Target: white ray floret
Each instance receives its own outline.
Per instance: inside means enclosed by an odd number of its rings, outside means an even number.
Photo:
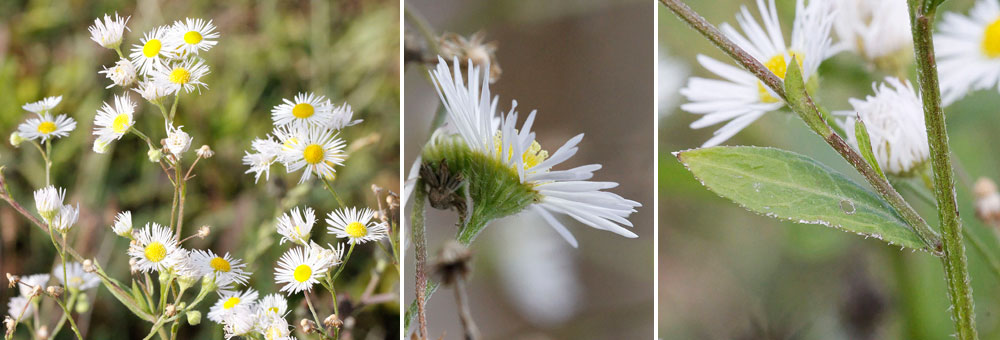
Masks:
[[[214,278],[216,283],[219,287],[229,287],[235,284],[245,285],[248,282],[249,276],[245,269],[246,265],[242,260],[234,258],[228,253],[220,256],[209,250],[192,250],[189,255],[192,263],[203,276]]]
[[[37,212],[47,222],[54,218],[63,206],[66,191],[62,188],[57,188],[52,185],[36,190],[33,194]]]
[[[261,299],[257,305],[259,312],[265,316],[271,318],[284,318],[288,311],[288,303],[285,297],[277,293],[273,293],[265,296]]]
[[[105,13],[103,21],[99,18],[95,19],[94,24],[88,28],[92,40],[104,47],[110,49],[114,49],[119,47],[122,41],[122,37],[124,32],[127,28],[126,24],[130,17],[121,18],[116,12],[113,17]]]
[[[346,142],[338,136],[336,132],[324,128],[312,126],[294,130],[294,143],[286,142],[279,159],[286,167],[287,172],[291,173],[305,168],[299,182],[303,183],[311,178],[313,174],[329,180],[335,177],[335,166],[342,166],[347,156],[344,150]]]
[[[200,92],[201,88],[207,88],[207,86],[201,79],[210,72],[208,67],[202,60],[193,58],[173,62],[160,66],[153,72],[152,77],[158,87],[163,88],[167,94],[189,93],[196,90]]]
[[[206,21],[202,19],[187,18],[183,21],[178,20],[167,30],[165,38],[170,51],[182,56],[186,56],[190,54],[197,54],[202,51],[207,51],[218,43],[217,40],[220,36],[211,20]]]
[[[154,28],[149,32],[145,33],[143,37],[138,44],[133,45],[129,56],[132,62],[142,75],[146,76],[151,74],[158,68],[164,67],[167,60],[175,58],[177,56],[164,46],[164,41],[169,27],[163,26]]]
[[[114,107],[106,102],[98,111],[94,121],[94,129],[93,134],[106,141],[118,140],[128,132],[134,124],[134,110],[136,105],[128,95],[116,95],[114,99]]]
[[[23,296],[13,296],[9,301],[7,305],[7,313],[11,318],[16,320],[20,317],[22,320],[26,316],[32,315],[33,308],[31,303],[29,299]]]
[[[125,211],[117,214],[114,222],[112,226],[112,230],[118,235],[123,237],[127,237],[131,238],[133,226],[131,212],[129,211]]]
[[[132,62],[128,59],[121,59],[111,68],[106,68],[102,71],[97,72],[100,74],[105,74],[106,78],[112,80],[112,84],[107,86],[106,88],[110,88],[116,85],[126,89],[136,81],[137,77],[136,69]]]
[[[828,0],[811,0],[808,6],[801,0],[797,0],[791,44],[786,44],[777,15],[774,0],[757,0],[757,6],[763,20],[762,27],[744,5],[736,19],[745,34],[740,33],[727,23],[720,25],[720,30],[736,44],[765,66],[779,78],[784,79],[788,67],[794,58],[801,69],[803,78],[807,80],[815,75],[820,63],[832,55],[830,32],[834,14]],[[697,58],[702,67],[723,79],[690,78],[687,85],[680,92],[689,102],[680,106],[682,110],[703,116],[691,124],[691,128],[698,129],[728,122],[715,131],[713,137],[704,143],[703,147],[713,146],[724,142],[765,114],[783,107],[785,103],[768,87],[761,82],[750,72],[700,54]]]
[[[21,296],[26,297],[31,297],[31,294],[35,287],[39,287],[44,290],[46,288],[51,277],[49,274],[34,274],[32,275],[22,276],[19,281],[18,289]]]
[[[288,125],[330,127],[335,117],[334,113],[335,107],[330,100],[323,96],[312,93],[299,93],[292,100],[284,99],[282,104],[275,106],[272,110],[272,119],[276,126],[284,126]]]
[[[62,96],[54,96],[50,97],[47,97],[41,100],[34,102],[25,104],[21,107],[27,111],[39,114],[47,113],[54,109],[62,100]]]
[[[942,21],[938,24],[939,32],[934,38],[943,104],[949,104],[963,97],[970,92],[997,87],[1000,82],[1000,3],[994,0],[978,0],[967,16],[950,12],[943,14]]]
[[[228,317],[232,315],[246,313],[251,315],[258,297],[258,292],[250,287],[243,291],[231,292],[222,292],[219,299],[210,309],[208,316],[209,319],[217,323],[221,323]]]
[[[100,284],[100,278],[95,274],[84,271],[83,265],[77,262],[72,262],[66,264],[66,275],[69,279],[65,279],[63,275],[63,267],[60,263],[53,271],[53,274],[63,285],[71,290],[81,291],[93,288]]]
[[[296,247],[288,250],[279,259],[278,266],[275,270],[275,282],[279,284],[284,284],[280,290],[288,295],[294,294],[304,291],[311,291],[312,286],[318,283],[324,273],[316,258],[305,247]]]
[[[833,27],[839,42],[840,48],[846,49],[858,54],[870,61],[876,61],[882,58],[889,57],[912,49],[912,35],[910,29],[909,13],[906,0],[837,0],[832,2],[836,11],[836,18]]]
[[[347,238],[350,244],[354,244],[365,243],[371,241],[378,241],[388,236],[388,231],[386,225],[378,221],[374,221],[374,211],[367,208],[359,209],[353,207],[339,209],[329,213],[326,220],[329,225],[327,229],[329,233],[334,235],[339,238]]]
[[[617,183],[588,181],[602,165],[596,164],[586,165],[566,170],[552,170],[570,158],[578,151],[577,144],[583,139],[583,133],[572,138],[550,155],[535,140],[535,135],[531,130],[536,112],[530,113],[520,128],[515,127],[517,123],[516,100],[506,116],[500,118],[499,129],[495,123],[497,100],[489,100],[489,75],[470,63],[467,72],[470,76],[468,82],[464,82],[458,61],[454,60],[451,68],[441,58],[431,76],[437,85],[438,93],[447,111],[448,128],[454,129],[470,148],[498,160],[516,172],[521,183],[529,187],[538,194],[538,199],[527,208],[539,214],[563,237],[575,247],[577,242],[565,226],[555,217],[554,213],[564,214],[594,228],[609,231],[632,238],[637,235],[622,226],[632,227],[627,218],[640,204],[604,190],[616,187]]]
[[[279,244],[283,244],[286,241],[302,245],[306,245],[311,234],[311,231],[316,221],[315,212],[312,208],[308,207],[301,210],[296,207],[278,218],[276,226],[278,232],[282,237]]]
[[[77,223],[79,216],[79,209],[78,205],[75,207],[71,205],[65,205],[60,208],[59,212],[55,215],[49,223],[49,226],[55,231],[61,233],[65,233]]]

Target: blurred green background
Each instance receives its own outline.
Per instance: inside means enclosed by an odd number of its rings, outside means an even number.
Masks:
[[[350,105],[365,123],[341,131],[352,151],[333,186],[350,205],[377,207],[371,184],[399,192],[399,0],[309,1],[220,1],[198,0],[166,1],[0,1],[0,128],[5,142],[0,147],[0,161],[16,199],[34,212],[30,191],[45,185],[41,156],[28,144],[16,150],[6,142],[6,135],[29,116],[20,106],[47,96],[63,95],[56,112],[70,114],[79,124],[70,136],[54,142],[53,184],[68,188],[67,202],[80,202],[81,220],[71,232],[71,241],[83,255],[97,258],[114,278],[128,281],[127,241],[114,235],[109,228],[116,212],[131,209],[137,227],[149,222],[168,223],[172,187],[156,164],[147,161],[145,144],[130,136],[117,143],[104,156],[91,151],[93,118],[99,106],[122,88],[103,89],[110,82],[97,72],[116,61],[115,53],[92,42],[86,29],[96,17],[115,12],[130,18],[123,46],[132,47],[148,29],[190,16],[213,20],[221,35],[218,45],[203,54],[212,72],[203,79],[209,90],[182,96],[177,121],[193,138],[192,151],[204,143],[216,150],[216,157],[200,162],[187,191],[185,234],[192,234],[201,224],[214,227],[208,239],[187,241],[184,246],[226,252],[250,262],[251,286],[265,294],[279,290],[273,283],[273,265],[288,245],[279,246],[273,227],[275,216],[293,205],[309,205],[323,216],[338,206],[316,181],[296,187],[301,171],[289,175],[277,164],[269,182],[254,183],[253,175],[246,175],[240,159],[254,137],[263,137],[271,131],[270,108],[300,92],[313,92]],[[47,236],[29,224],[5,204],[0,207],[0,272],[27,274],[49,271],[55,257]],[[131,315],[103,287],[98,288],[95,308],[78,319],[89,339],[125,339],[145,336],[151,325]],[[398,338],[398,304],[393,301],[354,311],[353,339]],[[358,248],[338,282],[339,290],[354,300],[360,296],[379,255],[374,246]],[[164,138],[159,113],[133,92],[131,97],[140,102],[136,125],[155,139]],[[179,338],[222,339],[222,327],[205,319],[199,327],[183,327]],[[300,295],[291,296],[289,322],[295,326],[307,313]],[[390,264],[377,292],[398,292],[399,278]],[[314,238],[321,243],[334,242],[321,220],[314,228]],[[6,314],[6,301],[17,291],[5,287],[0,288],[1,313]],[[210,297],[202,305],[203,313],[216,300]],[[328,295],[319,309],[331,310]],[[58,338],[69,339],[72,333],[63,332]]]
[[[664,339],[947,339],[953,332],[941,263],[928,254],[911,252],[829,228],[783,222],[750,213],[702,187],[670,153],[700,146],[717,127],[693,130],[687,126],[700,116],[681,111],[675,106],[686,101],[676,93],[690,75],[715,78],[694,60],[697,53],[728,61],[722,53],[661,5],[659,9],[660,94],[659,154],[659,335]],[[994,90],[976,92],[946,109],[951,143],[956,160],[965,170],[959,171],[958,198],[965,224],[994,252],[1000,252],[994,233],[974,218],[969,186],[979,175],[997,179],[1000,159],[988,146],[1000,145],[1000,123],[996,118],[1000,97]],[[864,183],[846,162],[788,111],[769,113],[725,144],[771,146],[806,154]],[[846,98],[870,95],[872,81],[883,79],[887,74],[870,71],[859,57],[844,52],[825,62],[820,69],[821,85],[814,97],[829,110],[851,110]],[[967,245],[979,332],[982,339],[1000,339],[1000,316],[997,312],[1000,286],[979,253]],[[755,2],[743,0],[686,1],[712,23],[733,22],[740,5],[747,5],[757,17]],[[787,40],[790,36],[795,0],[778,0],[778,10]],[[936,211],[915,196],[903,193],[933,226],[937,223]],[[968,12],[973,0],[947,0],[941,11]],[[910,81],[917,81],[911,67]]]
[[[533,128],[542,147],[551,153],[574,135],[585,132],[577,154],[559,168],[566,169],[595,162],[603,165],[593,180],[618,182],[620,186],[610,190],[644,205],[629,217],[639,238],[631,239],[588,227],[564,216],[559,217],[579,241],[579,249],[574,249],[543,221],[528,213],[494,222],[483,231],[472,248],[475,253],[473,274],[468,285],[471,312],[486,339],[650,339],[653,335],[653,174],[653,50],[654,4],[647,1],[588,0],[584,1],[460,1],[408,0],[405,5],[422,13],[437,32],[452,32],[467,36],[481,30],[486,33],[486,41],[498,42],[497,58],[504,71],[490,90],[500,97],[498,108],[506,113],[513,99],[517,99],[521,122],[531,110],[539,110]],[[409,64],[405,73],[405,165],[412,164],[428,137],[431,120],[440,101],[420,66]],[[428,304],[428,329],[430,338],[457,339],[462,333],[452,289],[441,289]],[[428,209],[428,252],[432,261],[445,240],[455,236],[455,213]],[[407,259],[405,301],[414,301],[412,251]],[[407,30],[414,28],[407,18]]]

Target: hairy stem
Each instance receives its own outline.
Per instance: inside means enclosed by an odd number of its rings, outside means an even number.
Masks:
[[[425,293],[427,285],[426,267],[427,255],[424,214],[425,210],[426,191],[423,179],[418,179],[415,185],[411,227],[413,234],[413,239],[415,247],[416,270],[415,286],[416,306],[418,322],[419,326],[418,331],[418,339],[427,339],[427,334],[425,310]]]
[[[978,339],[974,311],[974,305],[965,249],[963,242],[962,224],[959,215],[955,191],[954,175],[944,113],[941,107],[940,90],[936,66],[933,39],[933,27],[936,10],[934,1],[925,1],[920,4],[915,0],[910,0],[911,29],[918,72],[918,77],[930,150],[930,160],[934,175],[933,185],[943,239],[944,253],[943,263],[952,306],[951,310],[957,333],[957,338],[963,340]]]

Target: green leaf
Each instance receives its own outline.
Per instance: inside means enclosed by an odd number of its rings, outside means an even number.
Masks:
[[[734,147],[715,147],[689,150],[675,153],[676,157],[710,190],[754,212],[779,219],[808,224],[819,224],[879,239],[891,244],[915,249],[926,250],[920,238],[889,205],[875,194],[831,169],[809,158],[795,153],[773,148],[738,146]]]
[[[151,309],[145,297],[145,294],[142,289],[138,286],[133,279],[131,291],[132,298],[136,303],[136,307],[140,310],[146,313],[151,313]]]
[[[784,87],[786,98],[786,102],[793,112],[797,113],[813,131],[818,133],[823,137],[830,135],[830,129],[819,112],[813,109],[815,107],[810,98],[805,85],[797,59],[794,55],[788,66],[784,80]]]
[[[858,119],[855,122],[855,138],[862,155],[870,166],[884,179],[887,178],[881,169],[874,155],[871,144],[869,135],[866,126],[862,120]]]

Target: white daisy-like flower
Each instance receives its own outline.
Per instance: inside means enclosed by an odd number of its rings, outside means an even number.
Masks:
[[[622,226],[633,226],[626,218],[642,204],[602,190],[616,187],[618,183],[588,181],[602,165],[596,164],[586,165],[567,170],[553,170],[554,167],[566,161],[577,152],[577,145],[582,139],[583,133],[572,138],[550,155],[535,140],[535,135],[531,130],[536,112],[530,113],[520,129],[515,127],[517,122],[516,101],[507,115],[500,120],[498,129],[494,121],[496,116],[496,100],[490,101],[488,73],[471,64],[467,72],[470,76],[468,83],[463,82],[461,70],[457,59],[453,61],[453,69],[441,58],[431,74],[447,114],[448,129],[454,129],[471,150],[496,160],[509,167],[521,184],[536,194],[536,198],[526,207],[541,216],[574,247],[578,244],[566,227],[554,217],[553,213],[564,214],[596,229],[609,231],[627,237],[633,238],[638,236]],[[438,139],[445,138],[444,133]]]
[[[92,149],[96,153],[101,154],[105,154],[108,150],[110,146],[111,141],[103,138],[98,137],[94,141]]]
[[[201,274],[205,276],[213,276],[217,285],[221,287],[230,287],[233,283],[243,285],[248,282],[249,274],[245,270],[246,265],[242,260],[234,258],[228,253],[220,256],[209,250],[192,250],[190,254],[191,261],[198,269]]]
[[[156,69],[164,66],[166,60],[176,57],[169,49],[164,47],[164,41],[169,27],[163,26],[154,28],[149,32],[145,33],[139,44],[133,45],[129,56],[132,62],[139,70],[140,74],[145,75],[149,75]]]
[[[11,318],[16,320],[21,317],[32,314],[33,308],[31,304],[29,299],[23,296],[13,296],[9,301],[7,305],[7,310],[8,314]]]
[[[37,211],[42,218],[48,222],[56,216],[62,208],[66,192],[64,188],[57,188],[52,185],[36,190],[33,194]]]
[[[30,118],[18,126],[18,133],[24,138],[30,140],[40,139],[44,144],[45,140],[68,136],[70,132],[74,130],[76,126],[76,121],[65,114],[60,114],[54,118],[47,112],[43,114],[38,114],[37,118]]]
[[[314,210],[308,206],[304,209],[294,208],[287,213],[279,217],[276,225],[277,231],[282,237],[280,245],[287,241],[305,246],[311,234],[311,231],[316,220]]]
[[[327,243],[328,247],[324,247],[312,241],[311,240],[309,246],[310,255],[314,260],[315,258],[316,270],[325,273],[333,267],[342,263],[342,258],[344,254],[344,244],[339,242],[337,246],[333,246]]]
[[[157,86],[163,88],[167,94],[177,94],[181,92],[189,93],[196,90],[200,93],[200,89],[208,86],[200,79],[210,72],[208,66],[200,59],[191,58],[161,66],[154,70],[152,76]]]
[[[343,105],[334,107],[332,117],[327,123],[327,127],[334,130],[339,130],[345,127],[352,126],[361,123],[362,119],[353,120],[353,111],[350,105],[345,102]]]
[[[317,263],[317,259],[313,256],[311,252],[305,248],[300,246],[288,250],[279,259],[278,266],[275,270],[275,282],[279,284],[286,284],[279,290],[289,295],[305,291],[311,291],[312,286],[319,283],[319,279],[325,273]]]
[[[206,51],[213,47],[217,43],[216,39],[220,36],[211,20],[207,21],[200,19],[187,18],[183,21],[176,21],[166,34],[166,41],[171,50],[182,56],[189,54],[197,54],[201,51]]]
[[[276,293],[272,293],[265,296],[260,300],[257,306],[259,312],[266,317],[271,318],[284,318],[287,312],[288,303],[284,296]]]
[[[52,219],[49,223],[52,229],[60,233],[67,233],[71,227],[75,225],[79,217],[79,206],[64,205],[56,215]]]
[[[60,263],[53,271],[53,274],[60,283],[71,290],[82,291],[96,287],[100,283],[100,279],[96,274],[87,272],[83,270],[83,265],[77,262],[71,262],[66,265],[65,273],[68,280],[63,276],[63,267]]]
[[[124,211],[117,214],[114,222],[112,226],[112,230],[118,235],[124,237],[131,237],[132,233],[133,225],[132,220],[132,216],[130,211]]]
[[[168,227],[162,226],[156,223],[148,223],[145,227],[134,233],[135,238],[130,245],[128,252],[129,256],[136,260],[135,269],[144,272],[149,272],[158,271],[169,268],[183,259],[184,253],[179,250],[178,243],[173,233]]]
[[[258,182],[263,174],[266,182],[269,178],[270,169],[276,159],[276,156],[256,152],[252,153],[248,151],[242,158],[243,164],[249,166],[249,169],[244,172],[247,174],[253,173],[255,176],[255,183]]]
[[[243,291],[231,292],[223,292],[218,300],[210,309],[208,316],[209,319],[217,323],[222,323],[229,316],[237,314],[252,314],[253,308],[258,297],[258,292],[251,287]]]
[[[134,124],[134,110],[136,105],[128,95],[115,95],[113,108],[109,103],[105,102],[95,117],[93,134],[105,141],[119,140],[128,132]]]
[[[175,127],[171,126],[168,129],[165,148],[178,159],[182,156],[183,153],[189,150],[192,140],[189,134],[180,129],[184,126]]]
[[[296,130],[295,142],[286,142],[280,157],[285,166],[288,173],[294,172],[306,168],[298,183],[303,183],[311,178],[313,174],[329,179],[335,176],[335,166],[342,165],[347,156],[344,150],[346,142],[337,136],[334,131],[319,127],[312,126]]]
[[[133,90],[141,95],[142,98],[152,103],[159,103],[163,97],[168,95],[167,89],[161,86],[154,80],[148,79],[139,82],[137,86]]]
[[[943,103],[949,104],[963,97],[970,92],[996,87],[1000,79],[1000,3],[994,0],[978,0],[967,16],[950,12],[943,14],[943,20],[937,25],[940,32],[933,37],[936,46],[937,62]]]
[[[291,329],[286,319],[282,317],[276,318],[259,318],[258,331],[264,336],[264,340],[282,340],[291,339]]]
[[[784,79],[787,68],[794,58],[802,70],[803,79],[807,80],[815,75],[820,63],[832,55],[830,32],[834,14],[829,1],[821,0],[812,0],[807,7],[802,0],[796,0],[796,13],[793,25],[791,45],[785,43],[773,0],[757,0],[757,5],[764,22],[763,27],[756,21],[744,5],[737,17],[737,21],[747,36],[741,34],[729,24],[720,24],[720,30],[735,43],[764,65],[779,78]],[[688,85],[679,92],[690,102],[680,106],[683,111],[704,116],[690,125],[694,130],[729,121],[714,132],[714,136],[704,143],[703,147],[718,145],[727,140],[765,114],[783,107],[785,103],[768,87],[761,82],[750,72],[704,55],[696,57],[702,66],[723,79],[689,78]]]
[[[886,57],[891,57],[899,53],[910,51],[912,47],[912,37],[908,10],[906,0],[838,0],[832,2],[836,11],[836,17],[833,28],[843,48],[853,51],[870,61],[876,61]]]
[[[40,287],[44,290],[47,286],[50,279],[50,274],[34,274],[32,275],[22,276],[19,281],[18,289],[21,296],[24,297],[31,297],[31,294],[35,287]]]
[[[47,97],[41,100],[34,102],[25,104],[21,107],[27,111],[39,114],[50,112],[52,110],[61,102],[62,96],[54,96],[50,97]]]
[[[110,15],[105,14],[103,23],[100,18],[95,19],[94,24],[88,28],[91,35],[91,39],[107,49],[114,49],[121,45],[123,32],[127,29],[126,24],[130,17],[121,18],[116,12],[112,18]]]
[[[862,120],[867,128],[873,153],[881,169],[888,174],[904,175],[909,173],[929,158],[929,148],[921,98],[908,81],[904,83],[894,77],[886,77],[884,84],[873,83],[874,96],[868,96],[863,100],[853,98],[849,100],[854,110],[846,111],[837,111],[833,114],[847,117],[843,124],[849,140],[853,147],[858,148],[855,132],[855,124],[858,117]]]
[[[344,208],[328,213],[326,221],[329,225],[327,229],[329,233],[334,235],[339,238],[347,238],[349,243],[353,244],[364,243],[371,241],[377,241],[388,236],[388,231],[386,226],[382,223],[377,221],[373,221],[374,211],[368,208],[360,209],[353,208]]]
[[[288,125],[329,127],[335,117],[334,113],[335,107],[325,96],[317,95],[313,93],[298,93],[293,100],[283,99],[284,103],[276,106],[272,109],[272,119],[276,126],[284,126]]]
[[[223,329],[227,340],[236,337],[252,338],[253,333],[257,331],[259,324],[258,315],[247,309],[238,309],[238,310],[228,314],[221,322],[223,325]]]
[[[104,74],[108,79],[112,80],[112,84],[107,86],[106,88],[110,88],[116,85],[125,88],[127,88],[133,84],[136,80],[136,71],[135,67],[129,59],[121,59],[111,68],[106,68],[102,71],[97,72],[100,74]]]

